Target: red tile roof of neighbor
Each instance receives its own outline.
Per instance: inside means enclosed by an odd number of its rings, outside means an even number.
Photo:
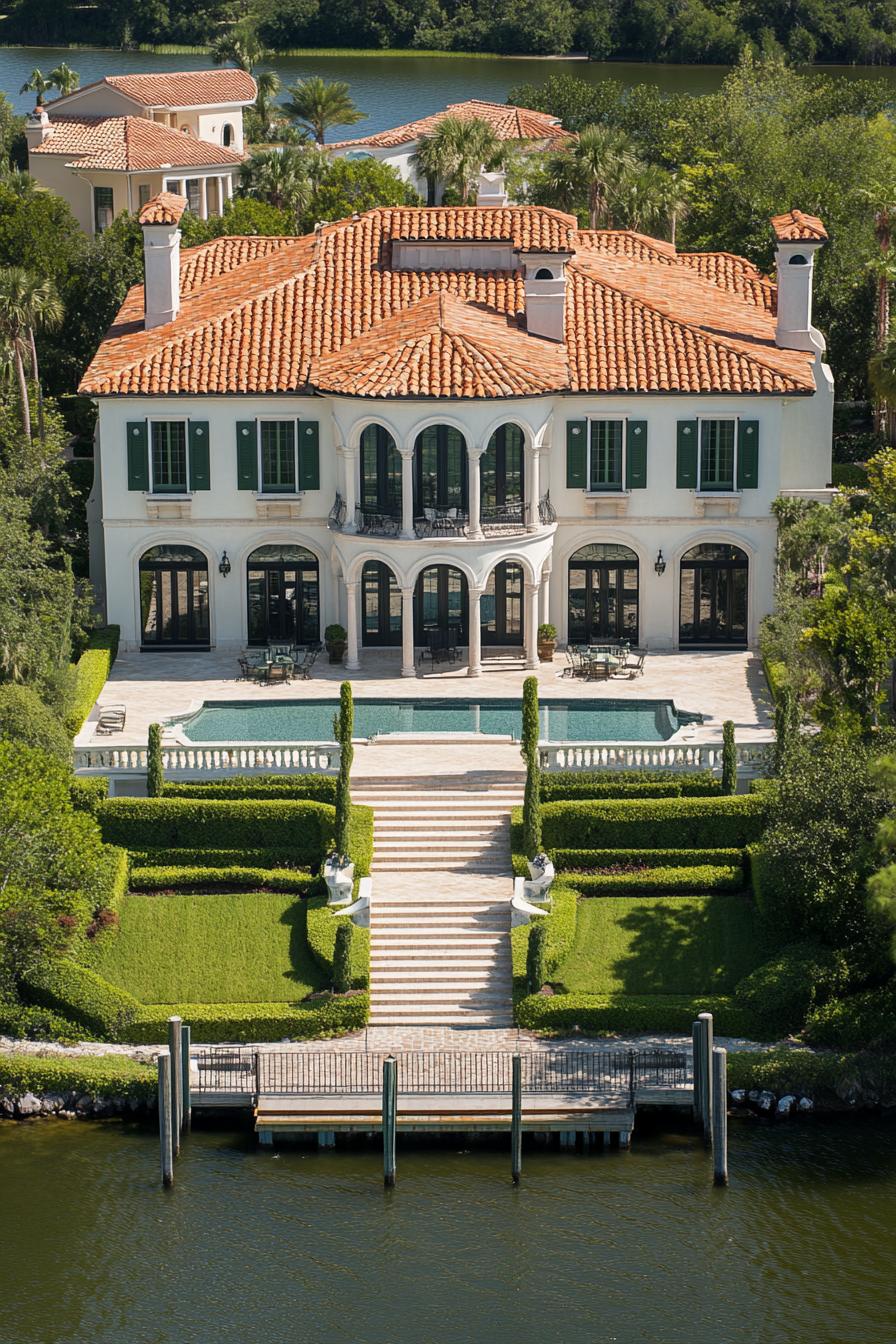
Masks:
[[[187,198],[167,191],[160,193],[149,201],[140,211],[138,217],[141,225],[177,225],[181,218],[188,204]]]
[[[799,241],[808,240],[822,242],[829,238],[820,218],[805,214],[795,208],[781,215],[772,217],[771,222],[776,238],[780,241]]]
[[[577,231],[571,217],[535,206],[502,209],[374,209],[357,218],[329,224],[306,238],[226,237],[181,254],[181,311],[174,321],[146,332],[142,286],[133,288],[80,385],[86,395],[184,395],[320,391],[372,397],[503,397],[557,392],[734,393],[810,393],[815,389],[812,353],[779,349],[775,344],[774,286],[746,260],[722,254],[678,254],[671,245],[628,231]],[[392,242],[410,238],[498,241],[568,254],[564,342],[552,342],[527,333],[523,270],[392,270]]]
[[[450,117],[466,120],[475,118],[487,121],[499,140],[551,141],[556,142],[574,138],[562,126],[558,118],[538,111],[480,100],[468,100],[464,102],[449,105],[442,111],[404,125],[366,136],[332,143],[326,148],[389,148],[408,143],[432,132],[443,119]]]
[[[120,91],[144,107],[161,107],[182,108],[200,106],[213,106],[228,103],[248,103],[254,101],[258,89],[252,76],[243,70],[230,68],[169,73],[113,75],[93,82],[74,92],[77,96],[87,90],[107,85]],[[45,104],[49,108],[73,100],[74,95],[65,95]]]
[[[74,167],[124,171],[138,171],[215,166],[234,166],[242,163],[242,156],[236,152],[167,127],[140,116],[95,118],[57,117],[51,119],[52,134],[28,153],[34,155],[64,155]]]

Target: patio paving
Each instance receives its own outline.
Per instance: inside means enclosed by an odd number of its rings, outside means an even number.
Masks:
[[[357,696],[419,700],[434,698],[518,698],[527,673],[519,659],[485,657],[481,678],[469,679],[463,662],[444,670],[420,669],[416,678],[401,678],[399,650],[365,650],[361,670],[347,675],[343,666],[330,666],[324,654],[315,666],[312,680],[259,685],[239,679],[235,654],[213,650],[205,653],[121,653],[92,713],[76,739],[76,745],[146,745],[148,725],[198,709],[205,700],[264,701],[330,699],[338,695],[338,684],[349,676]],[[686,725],[671,741],[719,740],[723,721],[732,719],[739,743],[768,739],[772,725],[771,703],[758,655],[747,651],[693,653],[659,652],[648,654],[643,677],[588,683],[565,675],[566,655],[557,653],[552,664],[540,664],[537,673],[541,700],[673,700],[679,710],[702,713],[707,719],[702,725]],[[520,769],[519,747],[485,738],[452,746],[439,742],[438,772],[479,767],[470,752],[489,751],[480,769]],[[381,741],[373,746],[356,748],[354,775],[367,773],[361,756],[397,751],[414,759],[418,769],[433,769],[432,757],[411,745],[388,747]],[[100,708],[114,703],[127,706],[125,731],[97,738],[95,731]]]

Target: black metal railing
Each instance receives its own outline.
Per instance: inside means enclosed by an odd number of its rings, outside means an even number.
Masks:
[[[416,536],[420,538],[460,536],[466,535],[468,520],[467,513],[457,509],[445,510],[430,509],[424,515],[415,519],[414,525]]]
[[[487,535],[494,533],[498,534],[524,530],[528,520],[528,505],[522,501],[517,501],[498,505],[482,507],[480,521],[483,532]]]
[[[197,1071],[198,1079],[195,1090],[199,1092],[220,1093],[257,1093],[257,1052],[250,1049],[235,1048],[231,1049],[212,1049],[193,1053],[191,1060]]]
[[[344,526],[346,515],[346,504],[341,495],[337,491],[334,503],[328,515],[328,527],[332,530],[341,530]]]
[[[556,511],[551,502],[550,495],[550,489],[539,499],[538,508],[539,521],[543,525],[549,525],[556,522],[557,516]]]
[[[398,535],[401,525],[401,518],[387,512],[378,512],[356,506],[356,532],[360,534],[393,537]]]

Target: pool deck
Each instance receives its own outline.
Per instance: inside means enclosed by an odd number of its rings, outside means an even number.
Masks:
[[[149,725],[196,710],[207,700],[273,701],[331,699],[337,696],[339,683],[348,676],[343,666],[331,666],[322,655],[311,680],[259,685],[239,679],[235,655],[214,650],[203,653],[124,653],[119,656],[90,716],[74,745],[145,746]],[[757,654],[746,652],[648,653],[643,677],[588,683],[565,675],[566,655],[557,653],[552,664],[541,664],[536,672],[541,700],[672,700],[679,710],[706,715],[703,725],[685,725],[671,742],[719,741],[724,720],[733,720],[739,743],[768,740],[772,729],[771,701]],[[365,651],[362,669],[349,675],[356,697],[422,700],[433,698],[519,698],[527,672],[518,660],[485,657],[482,677],[469,679],[464,663],[442,670],[421,669],[416,678],[401,678],[398,651]],[[487,769],[521,769],[518,746],[488,737],[451,745],[438,742],[438,770],[476,768],[470,753],[488,749]],[[432,770],[433,761],[429,753],[393,737],[391,747],[383,741],[356,748],[354,774],[381,773],[389,755],[390,765],[405,768],[411,756],[417,769]],[[127,710],[125,730],[98,738],[94,730],[101,707],[121,703]]]

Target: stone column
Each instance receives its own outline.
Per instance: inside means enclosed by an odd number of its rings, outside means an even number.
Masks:
[[[207,177],[203,176],[199,178],[199,218],[206,221],[208,217],[208,181]]]
[[[216,181],[217,187],[217,211],[218,215],[223,215],[226,196],[225,178],[223,175],[217,177]]]
[[[406,677],[416,676],[414,634],[414,612],[413,605],[414,587],[403,587],[401,591],[402,597],[402,661],[401,676]]]
[[[358,581],[346,582],[347,608],[347,652],[345,666],[347,671],[356,671],[360,669],[359,652],[359,628],[358,595],[359,585]]]
[[[481,674],[481,613],[480,608],[483,589],[478,587],[468,586],[468,623],[469,627],[468,646],[468,676],[478,678]]]
[[[481,482],[480,461],[483,450],[482,446],[468,445],[467,449],[468,463],[468,511],[469,519],[468,536],[473,539],[481,539],[483,535],[481,527]]]
[[[345,522],[343,530],[347,532],[354,532],[356,527],[357,484],[358,472],[358,453],[351,447],[343,446],[342,450],[345,478]]]
[[[223,178],[225,189],[225,199],[227,200],[232,199],[233,193],[233,179],[232,175],[227,175]]]
[[[525,637],[526,669],[533,670],[538,668],[537,637],[537,629],[539,621],[539,606],[540,584],[526,582],[525,586],[526,596],[525,625],[524,633]]]
[[[541,592],[540,607],[541,611],[540,620],[542,624],[550,623],[550,590],[551,568],[546,568],[542,570],[541,585]]]
[[[528,514],[526,526],[526,532],[537,532],[540,526],[538,511],[538,506],[540,498],[540,466],[539,462],[540,452],[539,448],[532,448],[529,455],[530,469],[529,473]]]
[[[414,448],[401,448],[402,468],[402,516],[401,539],[414,539],[414,511],[413,484]]]

